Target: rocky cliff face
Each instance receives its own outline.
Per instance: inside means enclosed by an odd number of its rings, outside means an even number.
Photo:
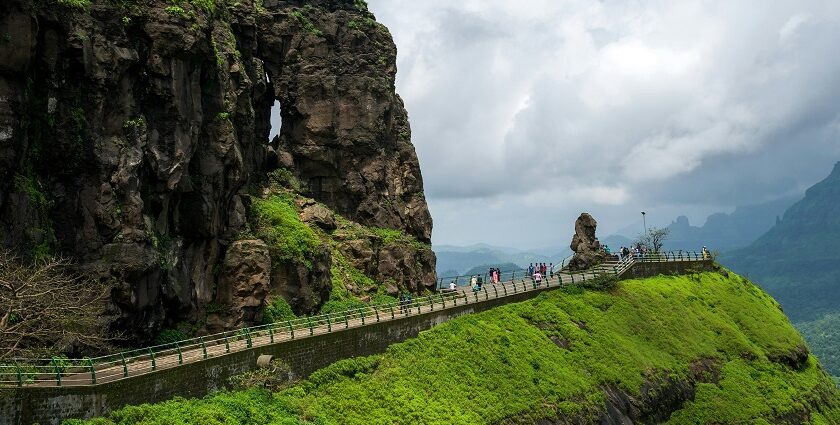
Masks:
[[[434,257],[427,245],[431,234],[431,219],[426,206],[418,162],[411,142],[406,112],[394,88],[396,50],[387,29],[375,21],[362,1],[213,1],[5,0],[0,7],[0,220],[3,244],[33,256],[60,254],[73,256],[87,272],[112,283],[114,327],[146,340],[165,324],[185,320],[201,323],[211,309],[219,317],[214,326],[224,328],[258,321],[268,292],[297,285],[299,297],[291,303],[300,312],[316,310],[330,294],[331,257],[327,245],[302,261],[269,255],[273,248],[258,240],[237,241],[250,226],[251,196],[258,196],[269,172],[282,167],[302,183],[296,191],[365,226],[399,229],[421,242],[410,256],[423,263],[409,280],[396,273],[398,286],[418,288],[414,281],[434,282]],[[280,136],[269,141],[271,107],[277,100],[282,108]],[[374,259],[359,257],[352,260],[372,271]]]

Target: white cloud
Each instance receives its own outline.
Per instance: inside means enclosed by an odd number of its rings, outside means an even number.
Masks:
[[[698,0],[637,2],[580,0],[512,2],[508,0],[426,0],[370,0],[371,10],[390,28],[399,49],[398,90],[405,99],[436,228],[456,229],[442,236],[435,232],[435,239],[457,244],[459,238],[475,238],[476,224],[458,226],[472,199],[486,207],[539,200],[546,216],[571,214],[597,206],[636,211],[641,203],[647,208],[703,208],[768,199],[818,179],[837,158],[826,157],[825,151],[837,151],[837,117],[840,110],[840,59],[835,52],[840,40],[840,1],[731,2]],[[713,191],[692,181],[714,169],[716,178],[729,182],[724,190]],[[543,226],[549,219],[520,223],[487,221],[486,227]],[[748,174],[770,169],[779,175],[757,187]],[[456,222],[452,227],[440,225],[443,218]]]

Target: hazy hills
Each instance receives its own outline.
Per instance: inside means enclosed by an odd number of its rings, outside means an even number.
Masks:
[[[828,177],[807,190],[804,198],[792,206],[784,213],[784,217],[767,232],[747,247],[724,254],[721,258],[722,262],[736,271],[748,275],[754,279],[781,303],[792,320],[812,320],[824,312],[840,310],[840,162]]]

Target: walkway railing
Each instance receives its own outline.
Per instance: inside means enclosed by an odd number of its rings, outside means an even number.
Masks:
[[[478,276],[482,278],[482,282],[489,282],[490,275],[489,271],[484,273],[478,273],[444,277],[439,277],[437,281],[437,288],[442,289],[447,287],[449,283],[454,283],[458,286],[462,286],[470,284],[472,277]],[[523,268],[515,268],[517,269],[500,270],[499,275],[500,282],[512,280],[528,275],[528,270]],[[550,263],[555,265],[555,272],[559,272],[567,266],[573,255],[569,255],[558,262]]]
[[[480,291],[464,290],[446,291],[426,296],[418,296],[409,303],[394,302],[360,307],[338,312],[298,318],[183,340],[176,342],[121,352],[105,356],[76,359],[58,357],[46,359],[14,359],[8,364],[0,364],[0,386],[83,386],[114,381],[223,355],[256,347],[343,330],[469,304],[508,297],[519,293],[583,282],[604,276],[620,276],[638,262],[704,261],[709,259],[695,252],[672,252],[628,256],[617,262],[603,265],[583,272],[558,272],[538,284],[527,273],[512,275],[517,277],[498,283],[484,283]]]

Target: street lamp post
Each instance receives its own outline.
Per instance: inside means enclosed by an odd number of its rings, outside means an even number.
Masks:
[[[641,212],[643,219],[643,221],[644,233],[646,237],[648,232],[647,233],[646,220],[646,212],[644,211]]]

